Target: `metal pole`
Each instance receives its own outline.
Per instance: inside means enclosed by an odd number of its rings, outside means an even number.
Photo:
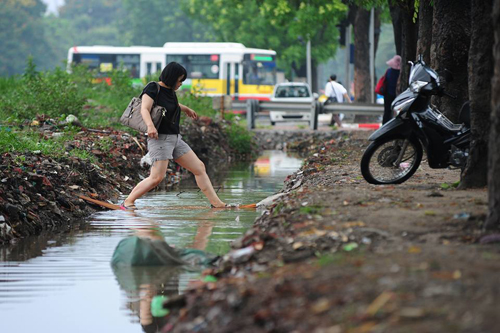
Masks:
[[[350,64],[351,44],[351,27],[349,24],[346,28],[345,35],[346,40],[345,61],[345,87],[347,90],[350,97],[350,87],[351,86],[350,81]]]
[[[311,44],[310,39],[308,39],[307,44],[306,54],[307,70],[307,82],[311,88],[312,90],[312,82],[311,57]]]
[[[370,84],[371,98],[370,102],[373,103],[375,102],[374,83],[374,56],[375,58],[374,51],[374,8],[372,8],[370,14],[370,25],[369,32],[370,54]]]

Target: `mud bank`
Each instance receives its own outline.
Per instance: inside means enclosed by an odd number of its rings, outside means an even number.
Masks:
[[[218,268],[204,272],[218,278],[217,282],[197,282],[183,295],[166,302],[164,306],[170,310],[169,323],[162,332],[357,332],[494,332],[497,328],[499,294],[496,290],[500,266],[500,248],[496,245],[480,244],[481,228],[487,209],[486,190],[459,191],[451,186],[460,178],[457,170],[432,170],[423,164],[410,181],[397,186],[376,186],[367,184],[360,175],[359,162],[370,133],[352,132],[310,148],[310,155],[301,170],[288,178],[280,198],[267,208],[247,233],[233,244],[233,250],[223,258]]]
[[[65,157],[56,159],[30,152],[20,153],[7,153],[0,155],[0,243],[13,242],[17,239],[32,235],[37,235],[44,231],[64,232],[100,207],[87,204],[77,196],[83,194],[99,200],[116,202],[119,195],[127,193],[141,180],[149,175],[149,165],[140,165],[141,158],[147,151],[147,143],[144,136],[132,136],[126,133],[109,129],[99,130],[82,129],[71,142],[66,142],[61,149],[67,151],[77,148],[87,151],[94,157],[94,162],[74,157]],[[195,122],[190,122],[182,127],[183,138],[194,150],[210,171],[215,172],[237,158],[243,158],[234,154],[226,143],[221,125],[208,119],[203,118]],[[190,177],[190,174],[172,162],[164,182],[158,187],[162,189],[174,186],[185,176]],[[56,123],[40,121],[35,130],[47,139],[60,133],[58,127],[50,124]]]

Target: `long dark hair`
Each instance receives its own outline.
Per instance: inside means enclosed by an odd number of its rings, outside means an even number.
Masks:
[[[174,88],[176,84],[179,77],[183,76],[182,82],[186,79],[187,75],[187,71],[186,70],[183,66],[176,62],[170,62],[163,70],[160,75],[159,80],[169,87]]]

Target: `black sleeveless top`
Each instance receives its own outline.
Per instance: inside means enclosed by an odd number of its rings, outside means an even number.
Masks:
[[[166,116],[162,120],[160,124],[159,128],[157,128],[159,134],[179,134],[180,108],[175,91],[171,89],[161,86],[160,87],[159,96],[158,93],[158,86],[155,82],[151,82],[143,89],[143,94],[146,94],[154,100],[160,106],[165,107],[167,111]]]

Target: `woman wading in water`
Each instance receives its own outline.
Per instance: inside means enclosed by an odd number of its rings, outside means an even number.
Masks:
[[[152,165],[149,177],[138,183],[120,206],[124,210],[136,210],[135,201],[155,187],[163,180],[166,174],[170,158],[195,175],[196,182],[198,186],[208,199],[213,208],[222,208],[233,207],[221,201],[214,190],[205,168],[204,164],[184,141],[179,133],[179,123],[181,111],[194,120],[198,117],[195,111],[186,106],[179,103],[175,91],[180,88],[187,75],[185,68],[176,62],[171,62],[163,69],[158,82],[160,89],[156,83],[151,82],[144,88],[141,99],[142,103],[141,114],[147,127],[147,136],[148,150],[152,160]],[[166,108],[167,114],[163,118],[158,129],[153,124],[150,114],[151,109],[155,100],[158,105]]]

